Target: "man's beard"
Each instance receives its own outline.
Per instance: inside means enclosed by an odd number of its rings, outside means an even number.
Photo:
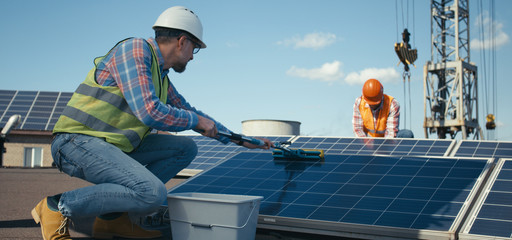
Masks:
[[[173,65],[173,70],[178,73],[181,73],[185,71],[186,69],[186,65],[187,65],[186,63],[184,64],[179,63],[177,64],[174,66]]]

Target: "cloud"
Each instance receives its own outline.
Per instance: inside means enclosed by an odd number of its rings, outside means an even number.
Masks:
[[[318,80],[326,82],[332,83],[340,79],[344,76],[343,72],[341,70],[342,63],[338,61],[335,61],[331,63],[325,63],[319,68],[315,68],[311,69],[299,68],[293,65],[286,73],[287,75],[296,77],[305,78],[313,80]]]
[[[383,83],[390,82],[396,82],[402,79],[400,75],[393,67],[389,68],[380,68],[382,69],[374,68],[368,68],[363,70],[359,72],[353,72],[349,73],[344,81],[350,85],[356,85],[363,84],[367,80],[371,78],[379,79],[378,80]]]
[[[323,48],[332,44],[336,41],[336,35],[331,33],[310,33],[303,37],[297,36],[277,42],[277,44],[287,46],[292,46],[295,48],[311,48],[316,50]]]
[[[497,21],[493,21],[489,16],[489,12],[484,12],[476,19],[475,26],[479,29],[486,29],[484,34],[479,34],[479,36],[487,36],[483,39],[477,38],[472,39],[470,43],[470,47],[477,49],[489,49],[493,47],[493,43],[495,47],[499,47],[509,42],[509,36],[502,30],[503,24]],[[494,34],[492,37],[491,34],[492,34],[490,30],[494,28]]]

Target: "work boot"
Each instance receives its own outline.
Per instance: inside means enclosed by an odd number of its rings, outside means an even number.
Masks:
[[[47,198],[42,199],[36,206],[36,207],[32,209],[31,214],[36,223],[41,225],[42,236],[44,240],[60,240],[71,239],[69,233],[68,226],[69,218],[65,217],[58,211],[53,211],[48,207]]]
[[[93,237],[97,239],[112,239],[115,237],[127,238],[148,239],[157,238],[162,236],[162,232],[155,230],[146,230],[137,225],[132,223],[127,213],[123,213],[120,217],[112,220],[106,220],[96,217],[93,227]]]

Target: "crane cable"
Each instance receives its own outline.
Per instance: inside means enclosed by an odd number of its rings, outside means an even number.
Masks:
[[[414,53],[410,52],[409,45],[408,41],[402,43],[406,47],[409,52],[407,57],[399,55],[400,60],[404,63],[404,70],[402,76],[404,85],[403,89],[404,93],[404,104],[403,112],[404,126],[403,128],[407,129],[407,120],[409,120],[409,127],[412,128],[412,117],[407,116],[412,114],[412,109],[410,86],[410,79],[411,75],[409,69],[408,64],[412,64],[417,57],[415,48],[413,49]],[[400,6],[401,10],[399,11],[398,7],[398,0],[395,0],[396,18],[397,43],[399,42],[400,31],[399,30],[399,12],[401,13],[401,21],[404,28],[404,34],[409,34],[407,30],[409,25],[409,1],[407,1],[406,9],[404,12],[404,4],[403,0],[401,0]],[[415,21],[414,14],[412,14],[413,30],[413,43],[415,46],[415,33],[414,35],[415,27]],[[412,9],[414,13],[414,1],[410,1],[412,2]],[[395,43],[395,49],[398,55],[397,45]],[[409,89],[407,94],[406,89]],[[406,17],[403,16],[406,14]],[[404,38],[404,35],[401,36]],[[414,56],[410,55],[413,54]]]
[[[408,99],[408,105],[407,103],[405,107],[407,110],[407,106],[409,108],[407,112],[410,114],[411,112],[411,98],[410,83],[410,79],[411,75],[409,71],[404,71],[402,76],[403,78],[404,88],[403,86],[404,95],[404,99]],[[409,117],[409,127],[412,127],[411,117],[410,119]],[[404,118],[404,122],[407,123],[407,119],[405,115]],[[408,89],[408,94],[406,94],[406,88],[409,88]],[[405,124],[404,128],[407,129],[407,124]],[[407,78],[407,82],[408,84],[406,84],[406,80]],[[407,87],[405,86],[407,85]],[[406,97],[407,96],[409,97]]]
[[[484,21],[484,18],[482,0],[480,0],[478,5],[479,17],[478,21],[480,21],[479,41],[482,45],[480,48],[480,60],[483,66],[483,84],[484,88],[483,92],[484,98],[484,112],[487,113],[486,119],[487,139],[492,139],[498,137],[493,135],[495,132],[489,130],[494,130],[496,126],[495,121],[497,114],[497,102],[498,96],[497,92],[496,67],[496,41],[495,36],[496,32],[494,20],[495,14],[495,7],[494,0],[489,1],[489,7],[490,11],[488,25],[489,23],[489,31],[487,34],[484,28],[487,21]],[[489,49],[490,53],[486,53],[486,49]],[[485,38],[486,34],[490,39]],[[489,54],[489,59],[487,59],[487,54]],[[489,100],[489,94],[492,96]]]

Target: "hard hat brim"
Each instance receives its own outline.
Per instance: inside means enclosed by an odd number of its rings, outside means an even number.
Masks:
[[[203,49],[207,47],[207,45],[203,42],[200,40],[199,39],[200,46],[201,44],[201,49]]]
[[[363,96],[364,100],[370,105],[379,105],[381,102],[381,100],[377,101],[373,101],[369,99],[367,99],[367,98]]]

